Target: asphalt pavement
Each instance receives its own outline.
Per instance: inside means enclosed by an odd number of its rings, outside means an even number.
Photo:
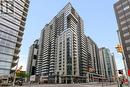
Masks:
[[[17,87],[118,87],[117,84],[28,84],[30,85],[18,86],[14,86]]]

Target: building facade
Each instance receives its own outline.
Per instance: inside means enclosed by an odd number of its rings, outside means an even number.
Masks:
[[[21,45],[22,38],[24,33],[24,28],[27,14],[29,5],[29,1],[27,0],[1,0],[0,3],[1,3],[0,6],[0,75],[9,75],[11,73],[11,69],[16,66],[19,56],[20,49]]]
[[[30,48],[29,56],[28,61],[28,66],[27,71],[31,73],[31,68],[33,64],[34,56],[34,51],[35,45],[38,45],[37,55],[36,62],[34,66],[36,67],[35,76],[41,77],[39,79],[40,84],[41,83],[84,83],[93,81],[100,81],[101,78],[102,80],[102,76],[103,76],[109,80],[111,80],[110,78],[115,75],[114,72],[116,70],[115,66],[116,68],[114,57],[107,48],[103,48],[99,49],[97,45],[90,37],[86,37],[84,33],[84,27],[82,18],[80,17],[76,11],[69,2],[49,23],[45,25],[45,26],[41,31],[41,35],[37,44],[33,44]]]
[[[112,60],[112,64],[113,72],[114,78],[113,76],[115,82],[116,80],[117,82],[117,78],[118,74],[117,71],[117,67],[115,59],[114,53],[111,54]]]
[[[38,52],[38,41],[40,40],[36,39],[38,40],[35,40],[33,44],[30,46],[29,51],[28,59],[27,66],[27,71],[26,69],[27,73],[30,73],[30,75],[35,75],[36,73],[36,64],[37,66],[36,62],[37,64]]]
[[[100,71],[100,62],[99,53],[99,49],[95,42],[89,37],[86,37],[86,41],[87,51],[87,59],[88,65],[85,67],[88,67],[88,72],[90,69],[94,69],[94,73],[98,74],[102,73]]]
[[[99,49],[97,45],[90,37],[86,37],[86,41],[85,39],[86,43],[87,51],[86,49],[87,53],[87,60],[86,61],[87,63],[86,68],[87,66],[87,71],[89,74],[89,81],[95,81],[99,81],[99,77],[102,77],[100,76],[101,74],[101,68],[99,54]],[[96,78],[93,80],[92,79],[92,78]]]
[[[81,18],[77,13],[70,3],[68,3],[51,21],[49,24],[47,24],[41,32],[41,36],[39,42],[39,50],[38,54],[37,67],[36,74],[41,76],[40,80],[45,81],[43,82],[60,83],[66,83],[81,82],[86,81],[86,65],[87,55],[86,51],[85,38],[83,28],[84,30],[83,22]]]
[[[103,47],[104,48],[100,48],[99,51],[100,58],[101,68],[101,74],[104,78],[104,81],[114,81],[115,76],[117,75],[116,72],[116,67],[114,55],[109,52],[111,51],[107,48]]]
[[[130,0],[121,0],[117,1],[114,5],[114,8],[115,12],[118,25],[118,33],[120,44],[122,45],[123,49],[123,60],[126,68],[127,69],[125,70],[130,69]]]
[[[62,82],[58,82],[60,83],[65,83],[67,81],[68,83],[77,82],[77,78],[80,76],[79,71],[79,62],[78,57],[79,59],[78,54],[78,45],[77,36],[76,32],[74,32],[71,28],[67,30],[62,33],[58,38],[58,42],[57,46],[58,44],[57,53],[57,58],[56,73],[59,74],[60,78],[58,78],[60,79],[58,80]]]

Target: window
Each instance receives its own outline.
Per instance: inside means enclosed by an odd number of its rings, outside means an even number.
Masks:
[[[11,67],[11,63],[5,62],[0,62],[0,68],[6,69],[10,69]]]
[[[126,20],[123,21],[122,20],[120,24],[122,25],[126,23]]]
[[[119,10],[118,13],[119,14],[123,12],[123,10]]]
[[[0,61],[5,61],[12,62],[13,56],[2,54],[0,54]]]
[[[128,23],[130,20],[130,18],[128,18],[127,21]]]
[[[122,30],[123,31],[129,28],[127,27],[123,27]]]
[[[12,13],[13,13],[14,7],[14,1],[12,0],[1,0],[0,3],[1,3],[0,12],[3,13],[7,14]]]
[[[126,16],[122,15],[118,18],[121,19],[125,17]]]
[[[4,33],[5,32],[0,32],[0,37],[10,40],[14,42],[15,41],[16,43],[17,39],[17,38],[8,34]]]
[[[127,16],[130,15],[130,12],[128,12],[124,14]]]
[[[128,31],[127,33],[124,33],[124,37],[129,36],[130,35]]]
[[[128,3],[128,1],[126,1],[121,4],[124,5]]]
[[[130,47],[127,47],[127,51],[129,51],[130,49]]]
[[[120,8],[121,6],[121,4],[117,6],[116,9]]]
[[[1,31],[6,31],[6,32],[16,36],[18,35],[18,32],[11,29],[5,26],[1,25],[0,28]]]
[[[0,23],[3,24],[5,24],[16,30],[19,30],[19,25],[16,25],[6,20],[2,19],[0,19]]]
[[[9,75],[10,71],[11,70],[2,70],[1,68],[0,73],[0,75]]]
[[[130,54],[128,56],[130,59]]]
[[[0,45],[7,46],[8,47],[15,48],[15,46],[16,44],[8,41],[6,40],[0,39]]]
[[[7,53],[13,55],[14,54],[14,50],[12,49],[0,46],[0,52],[3,53]]]
[[[129,9],[129,6],[127,6],[122,9],[125,10]]]
[[[125,43],[130,43],[130,39],[126,40],[125,39]]]

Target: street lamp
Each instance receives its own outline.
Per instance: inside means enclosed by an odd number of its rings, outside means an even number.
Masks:
[[[119,53],[121,53],[123,57],[123,61],[125,66],[125,69],[128,81],[128,87],[130,87],[130,77],[128,73],[129,69],[128,71],[128,67],[126,63],[126,57],[124,53],[123,47],[122,47],[122,43],[120,34],[120,30],[117,31],[117,32],[119,40],[120,45],[121,43],[122,50],[123,51]],[[118,52],[118,49],[117,50]]]
[[[123,57],[123,61],[125,66],[125,69],[128,81],[128,87],[130,87],[130,82],[129,71],[126,64],[126,59],[125,61],[126,58],[124,53],[123,48],[121,44],[116,44],[118,45],[114,48],[116,48],[118,53],[121,53]],[[121,74],[119,73],[123,74],[123,70],[118,70],[119,74]]]

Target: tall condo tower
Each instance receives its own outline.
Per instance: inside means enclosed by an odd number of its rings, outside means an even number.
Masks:
[[[46,24],[42,31],[41,32],[41,36],[39,40],[39,49],[38,56],[36,73],[37,75],[41,75],[41,80],[53,83],[71,83],[79,81],[86,81],[86,69],[87,71],[86,64],[87,58],[86,47],[85,42],[84,27],[82,19],[75,10],[69,2],[51,21],[50,23]]]
[[[25,23],[27,15],[29,4],[29,0],[0,0],[0,76],[3,75],[8,75],[11,73],[12,67],[13,69],[16,65],[19,57],[19,55],[21,44],[22,38],[24,33]]]

